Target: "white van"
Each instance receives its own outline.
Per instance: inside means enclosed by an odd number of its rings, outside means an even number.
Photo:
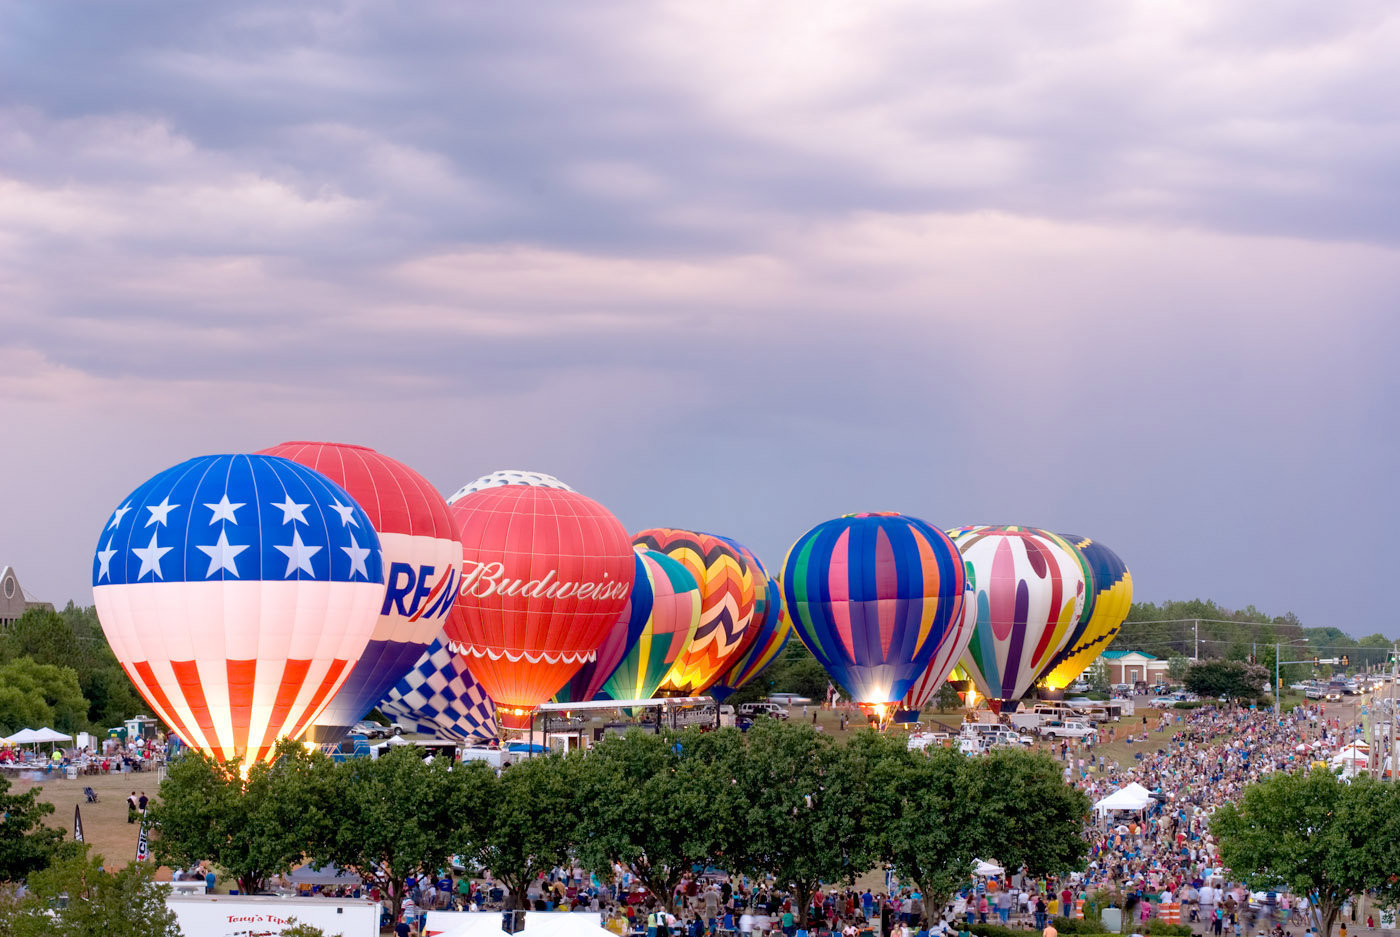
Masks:
[[[770,702],[753,702],[739,705],[739,714],[753,717],[764,716],[785,720],[789,718],[789,711],[779,704]]]

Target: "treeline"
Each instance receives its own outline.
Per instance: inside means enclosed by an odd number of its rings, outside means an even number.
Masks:
[[[13,624],[0,630],[0,733],[7,735],[24,728],[52,727],[70,734],[85,730],[102,731],[135,714],[148,711],[109,647],[93,607],[77,607],[71,602],[60,612],[31,608]]]
[[[1033,874],[1060,874],[1082,867],[1088,846],[1081,833],[1090,805],[1086,795],[1064,783],[1059,765],[1044,754],[1005,750],[972,760],[948,750],[909,752],[901,740],[868,732],[841,744],[810,726],[764,720],[745,734],[732,729],[611,735],[587,752],[524,758],[498,772],[481,763],[424,762],[414,749],[392,749],[378,759],[337,762],[289,742],[281,745],[272,763],[253,766],[244,780],[236,762],[221,763],[191,751],[172,763],[149,815],[157,857],[175,866],[210,858],[252,893],[304,861],[333,864],[371,879],[382,869],[396,897],[409,876],[436,873],[460,855],[503,882],[521,902],[537,874],[576,861],[604,881],[612,879],[614,863],[625,864],[658,899],[671,907],[677,884],[696,867],[775,878],[793,889],[803,916],[819,883],[847,882],[886,863],[919,888],[934,909],[969,875],[976,857],[994,856],[1009,868],[1025,867]]]
[[[1157,603],[1135,602],[1123,627],[1110,646],[1117,650],[1140,650],[1161,658],[1194,657],[1199,646],[1199,657],[1243,661],[1250,659],[1273,670],[1275,644],[1284,646],[1283,660],[1348,657],[1351,672],[1388,663],[1393,641],[1378,633],[1357,639],[1334,627],[1307,627],[1292,612],[1279,616],[1270,616],[1251,605],[1241,610],[1228,609],[1206,599]],[[1312,667],[1295,667],[1300,672]]]

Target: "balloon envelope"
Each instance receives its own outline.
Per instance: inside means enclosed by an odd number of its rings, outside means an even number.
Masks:
[[[381,713],[405,730],[469,742],[488,742],[499,737],[494,704],[447,644],[444,636],[431,643],[416,663],[388,692],[378,705]]]
[[[975,599],[975,571],[964,560],[965,580],[964,600],[961,617],[949,627],[922,674],[915,680],[901,702],[901,709],[917,712],[923,709],[946,681],[952,677],[960,660],[964,655],[975,631],[977,607]]]
[[[1064,535],[1064,539],[1079,553],[1088,572],[1087,598],[1076,629],[1061,652],[1051,662],[1044,676],[1044,683],[1052,689],[1063,689],[1075,681],[1083,672],[1113,641],[1130,611],[1132,602],[1132,576],[1124,562],[1111,550],[1093,539],[1072,535]]]
[[[250,761],[267,757],[279,736],[298,737],[345,680],[369,640],[384,593],[380,544],[370,520],[346,491],[320,473],[287,459],[256,455],[216,455],[192,459],[154,476],[121,503],[102,532],[93,566],[94,602],[111,648],[144,699],[187,743],[222,759],[247,756]]]
[[[761,617],[757,610],[748,631],[752,639],[737,657],[735,662],[716,683],[710,687],[710,692],[720,703],[757,676],[775,660],[785,647],[792,632],[792,623],[782,598],[782,588],[778,581],[770,577],[766,581],[767,600]]]
[[[652,588],[646,565],[638,555],[635,561],[633,587],[622,613],[599,647],[593,660],[586,662],[554,696],[554,701],[561,703],[591,701],[640,637],[650,620],[653,603]]]
[[[700,620],[701,604],[700,588],[693,575],[678,562],[663,554],[636,548],[640,564],[632,599],[626,614],[630,618],[645,617],[641,633],[597,693],[597,698],[619,700],[650,699],[693,638]],[[649,593],[650,601],[644,604],[638,598]],[[647,583],[645,594],[640,587],[644,577]]]
[[[795,631],[835,681],[859,704],[879,708],[899,701],[923,670],[949,630],[961,626],[966,573],[957,549],[945,533],[919,519],[899,514],[854,514],[824,522],[803,535],[789,551],[783,573],[784,595]]]
[[[312,742],[331,742],[343,737],[349,728],[366,715],[387,692],[416,663],[440,632],[455,597],[462,549],[449,508],[439,492],[417,472],[402,463],[366,447],[320,442],[287,442],[262,452],[290,459],[317,470],[343,487],[361,505],[381,540],[386,579],[386,590],[372,637],[356,666],[306,735]]]
[[[496,703],[498,720],[509,728],[526,727],[535,708],[548,700],[592,656],[617,621],[631,591],[636,560],[625,530],[617,519],[598,503],[575,491],[537,486],[509,485],[476,491],[450,505],[463,543],[462,582],[445,630],[453,649],[464,656],[468,668]]]
[[[633,539],[633,544],[666,555],[682,564],[698,582],[701,599],[700,620],[693,637],[656,692],[663,696],[693,696],[701,694],[718,679],[742,649],[744,634],[752,619],[755,600],[755,571],[741,553],[723,539],[712,535],[671,528],[653,528],[638,532]]]
[[[545,487],[571,491],[572,488],[552,475],[520,470],[499,470],[481,477],[461,487],[447,499],[449,504],[454,503],[469,494],[489,488],[510,485],[519,485]]]
[[[962,662],[978,689],[995,709],[1022,698],[1055,655],[1064,647],[1079,618],[1085,598],[1085,583],[1080,564],[1070,545],[1057,535],[1035,528],[973,526],[949,531],[975,575],[976,628]]]

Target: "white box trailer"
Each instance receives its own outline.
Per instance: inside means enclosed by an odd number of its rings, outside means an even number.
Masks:
[[[540,912],[527,910],[523,931],[518,932],[528,937],[597,937],[608,934],[602,928],[602,915],[595,912]],[[502,912],[467,912],[427,911],[423,933],[435,937],[499,937],[502,933]]]
[[[280,934],[295,922],[317,926],[329,937],[379,937],[380,904],[367,899],[350,899],[215,895],[193,896],[171,894],[167,899],[167,906],[176,914],[179,926],[185,937],[269,937]]]

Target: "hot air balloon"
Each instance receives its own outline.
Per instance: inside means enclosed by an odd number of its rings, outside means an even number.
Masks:
[[[950,530],[950,535],[975,573],[977,620],[975,630],[962,663],[994,711],[1023,697],[1041,672],[1067,642],[1084,606],[1085,579],[1072,547],[1057,535],[1031,527],[973,527]]]
[[[651,617],[652,603],[651,585],[646,566],[639,555],[635,561],[633,587],[622,613],[599,647],[593,659],[583,665],[554,697],[554,701],[559,703],[582,702],[592,700],[642,634]]]
[[[1132,577],[1127,567],[1116,553],[1093,539],[1065,534],[1064,538],[1078,552],[1088,573],[1087,598],[1076,629],[1061,652],[1053,659],[1044,672],[1043,682],[1051,689],[1060,690],[1070,685],[1112,642],[1130,611],[1132,602]]]
[[[952,678],[960,660],[964,655],[975,630],[977,606],[975,599],[975,571],[964,561],[965,585],[963,613],[959,621],[952,624],[948,629],[925,670],[913,683],[901,702],[900,708],[907,712],[919,712],[939,690],[943,683]]]
[[[697,696],[720,678],[742,649],[744,635],[752,620],[755,598],[755,571],[741,553],[723,539],[712,535],[670,528],[654,528],[641,531],[634,536],[633,543],[652,551],[665,554],[683,565],[699,583],[701,599],[700,621],[693,637],[656,692],[662,696]]]
[[[447,499],[449,504],[454,503],[469,494],[488,488],[509,485],[520,485],[544,487],[572,491],[571,487],[553,476],[536,472],[516,470],[497,470],[461,487]]]
[[[288,458],[321,472],[343,487],[364,509],[381,540],[387,585],[374,633],[358,663],[306,735],[311,742],[324,743],[341,739],[418,660],[440,631],[454,600],[460,571],[461,545],[450,510],[439,492],[415,470],[370,448],[332,443],[287,442],[260,453]]]
[[[778,581],[770,577],[766,582],[767,599],[762,616],[756,611],[754,620],[746,631],[752,638],[746,641],[746,647],[736,658],[735,662],[716,683],[708,689],[717,701],[722,702],[768,667],[782,651],[792,633],[792,624],[782,597],[782,588]]]
[[[475,491],[450,505],[463,543],[462,583],[445,629],[453,650],[464,656],[468,668],[497,705],[497,721],[509,728],[525,728],[535,708],[548,700],[593,655],[619,617],[630,595],[636,562],[625,530],[614,516],[594,500],[571,490],[537,486],[508,485]]]
[[[920,519],[893,513],[852,514],[819,524],[800,538],[789,551],[782,576],[784,594],[795,631],[827,671],[863,709],[883,719],[925,669],[949,630],[959,628],[963,614],[965,570],[957,549],[945,534]]]
[[[406,674],[392,687],[378,705],[380,712],[404,730],[469,742],[487,742],[499,738],[494,704],[447,644],[446,638],[440,635]]]
[[[155,475],[126,498],[112,515],[99,540],[93,567],[94,601],[109,645],[144,699],[188,744],[222,759],[247,756],[248,763],[268,757],[278,737],[299,737],[345,680],[371,637],[385,590],[379,538],[365,513],[347,492],[320,473],[290,460],[260,455],[214,455],[192,459]]]
[[[663,554],[637,548],[640,563],[630,605],[625,615],[630,618],[645,617],[640,634],[596,694],[596,698],[619,700],[650,699],[694,637],[701,615],[701,592],[695,577],[680,563]],[[649,593],[650,601],[643,604],[638,597]],[[647,583],[644,591],[641,585],[644,578]]]

